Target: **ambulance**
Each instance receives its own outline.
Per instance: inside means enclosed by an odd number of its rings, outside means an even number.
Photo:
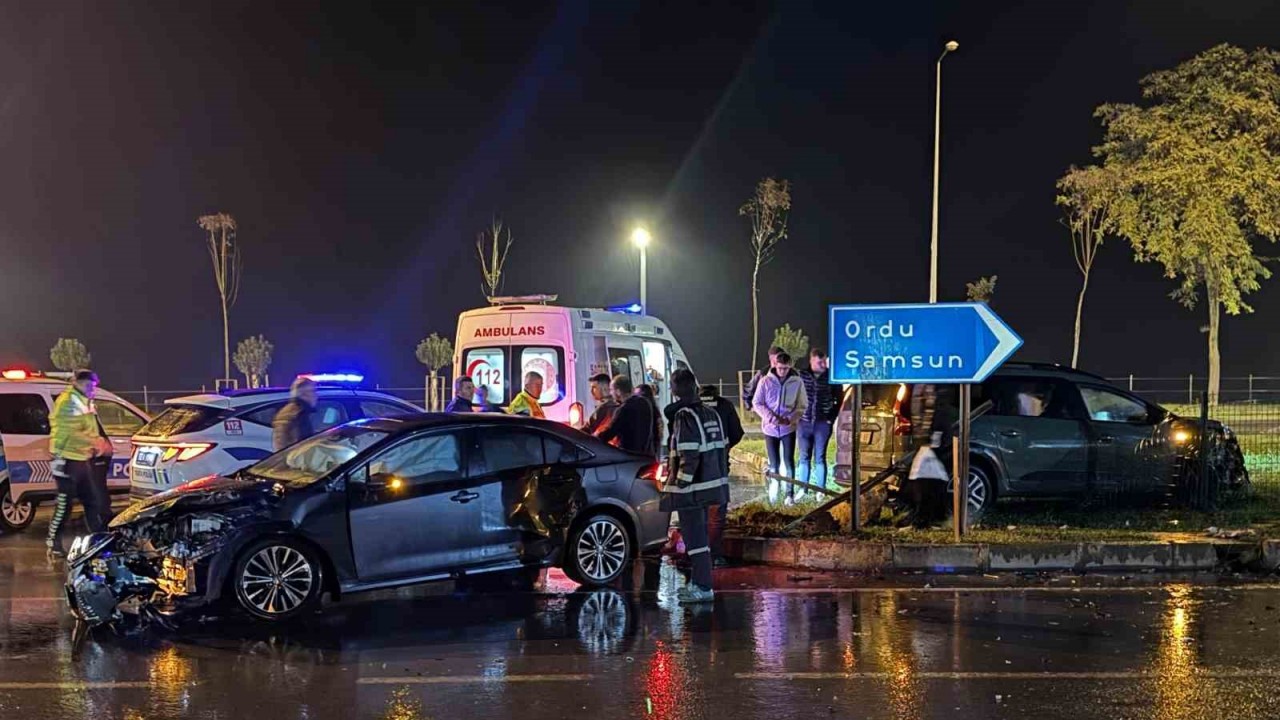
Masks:
[[[655,388],[659,408],[673,401],[669,380],[671,371],[690,368],[688,358],[669,328],[660,319],[642,314],[639,304],[605,309],[556,307],[556,294],[490,298],[490,306],[461,313],[458,320],[453,377],[470,376],[478,387],[487,386],[489,403],[506,407],[521,390],[525,373],[536,371],[545,379],[540,402],[548,418],[580,428],[593,410],[589,379],[600,373],[629,376],[635,386],[648,383]]]
[[[55,400],[67,387],[68,373],[42,373],[20,369],[0,370],[0,531],[20,531],[29,526],[34,518],[36,505],[56,498],[56,486],[49,468],[51,457],[49,452],[50,414]],[[108,489],[113,494],[127,493],[129,485],[129,463],[132,450],[130,437],[148,422],[147,414],[118,396],[99,388],[94,401],[99,419],[113,446],[113,454],[108,477]]]

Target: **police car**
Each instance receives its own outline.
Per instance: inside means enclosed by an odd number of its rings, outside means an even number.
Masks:
[[[288,388],[268,388],[189,396],[166,400],[166,409],[133,435],[132,475],[129,493],[135,499],[144,498],[204,476],[229,474],[272,455],[272,420],[290,398]],[[342,374],[308,374],[318,385],[318,403],[312,418],[314,430],[318,432],[359,418],[378,418],[420,413],[422,409],[393,395],[356,388],[362,377]]]
[[[56,499],[56,486],[49,468],[51,457],[49,452],[50,414],[54,401],[67,387],[66,374],[48,374],[18,369],[0,370],[0,529],[20,532],[32,523],[38,503]],[[114,447],[113,459],[109,470],[108,487],[113,494],[128,492],[130,480],[128,466],[131,451],[130,437],[148,422],[145,413],[126,401],[100,388],[94,399],[99,418]]]

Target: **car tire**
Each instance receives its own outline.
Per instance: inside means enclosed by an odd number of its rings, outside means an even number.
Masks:
[[[282,622],[293,619],[311,611],[318,606],[323,588],[323,567],[316,552],[310,545],[285,536],[263,538],[249,545],[241,555],[231,576],[236,600],[239,607],[255,619],[271,622]]]
[[[3,488],[0,497],[0,530],[7,532],[20,532],[30,526],[35,517],[36,504],[30,501],[25,501],[18,503],[12,501],[7,483]]]
[[[631,566],[635,551],[629,530],[620,519],[611,514],[599,513],[576,525],[570,535],[563,564],[565,575],[581,585],[594,586],[605,586],[617,581]]]
[[[969,467],[968,502],[968,521],[972,523],[977,521],[989,510],[994,506],[996,497],[995,482],[990,472],[984,464],[971,459]]]

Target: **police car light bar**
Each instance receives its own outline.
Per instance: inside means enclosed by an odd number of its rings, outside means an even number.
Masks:
[[[316,383],[345,384],[361,384],[364,380],[364,376],[356,373],[307,373],[299,375],[299,377],[309,379]]]
[[[0,377],[6,380],[25,380],[34,374],[22,369],[6,369],[0,372]]]

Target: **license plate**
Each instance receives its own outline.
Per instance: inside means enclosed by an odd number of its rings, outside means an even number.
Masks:
[[[160,450],[139,450],[136,455],[134,462],[136,466],[154,467],[160,456]]]
[[[132,472],[132,477],[133,481],[149,485],[154,485],[158,484],[157,471],[153,469],[146,468],[142,468],[135,466]]]

